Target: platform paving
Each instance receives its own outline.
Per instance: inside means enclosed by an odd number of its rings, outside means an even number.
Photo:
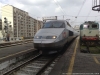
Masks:
[[[32,42],[29,43],[20,45],[18,45],[9,47],[1,48],[0,49],[0,62],[3,61],[16,57],[27,53],[32,52],[37,49],[34,48],[34,47]]]
[[[80,50],[79,40],[78,43],[76,50],[75,50],[77,40],[75,40],[71,46],[69,48],[59,60],[52,70],[51,71],[49,75],[100,75],[100,54],[96,54],[86,53],[81,53]],[[76,54],[75,52],[76,51]]]

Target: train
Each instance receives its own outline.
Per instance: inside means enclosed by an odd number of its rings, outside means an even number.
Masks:
[[[65,20],[51,20],[46,22],[45,22],[43,26],[35,35],[33,41],[34,41],[33,45],[34,43],[34,49],[35,47],[38,51],[39,50],[40,53],[45,54],[49,54],[56,53],[60,51],[61,51],[65,44],[69,43],[71,40],[78,36],[77,32],[75,31],[73,27],[69,24],[70,23]]]
[[[99,41],[99,23],[95,21],[85,21],[84,23],[80,25],[80,40],[85,42],[88,41]]]

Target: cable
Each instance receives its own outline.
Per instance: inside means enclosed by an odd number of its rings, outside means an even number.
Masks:
[[[89,14],[90,16],[91,11],[92,10],[90,10],[85,20],[86,21],[87,21]]]
[[[54,0],[55,4],[59,7],[60,7],[60,9],[64,15],[63,16],[65,15],[70,16],[72,15],[67,15],[66,13],[61,6],[57,0],[56,1]]]
[[[67,15],[66,13],[60,4],[57,0],[56,0],[58,4],[63,11],[64,12],[65,12],[66,16],[70,16],[73,17],[71,15]]]
[[[55,4],[59,7],[60,7],[61,10],[63,14],[65,14],[61,8],[57,3],[55,0],[54,0]]]
[[[74,21],[76,21],[79,14],[80,14],[81,10],[83,7],[86,1],[87,0],[84,0],[82,5]]]
[[[80,15],[81,10],[84,5],[84,3],[87,1],[85,0],[84,0],[82,5],[77,15],[78,18],[79,13]]]

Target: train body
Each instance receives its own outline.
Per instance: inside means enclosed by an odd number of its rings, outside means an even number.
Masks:
[[[75,31],[70,25],[67,21],[63,20],[51,20],[53,21],[49,21],[44,24],[42,28],[42,29],[39,30],[35,35],[33,41],[34,39],[34,43],[33,43],[35,48],[39,50],[40,52],[48,54],[57,52],[62,49],[65,44],[69,42],[74,38],[77,36],[77,32],[75,32]]]
[[[80,40],[83,41],[99,41],[99,23],[92,21],[88,21],[80,25]]]

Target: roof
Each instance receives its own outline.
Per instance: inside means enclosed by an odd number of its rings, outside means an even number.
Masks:
[[[16,8],[24,12],[29,13],[27,11],[20,9],[12,5],[6,4],[8,5],[4,5],[3,7],[8,6],[13,6],[11,7]]]

